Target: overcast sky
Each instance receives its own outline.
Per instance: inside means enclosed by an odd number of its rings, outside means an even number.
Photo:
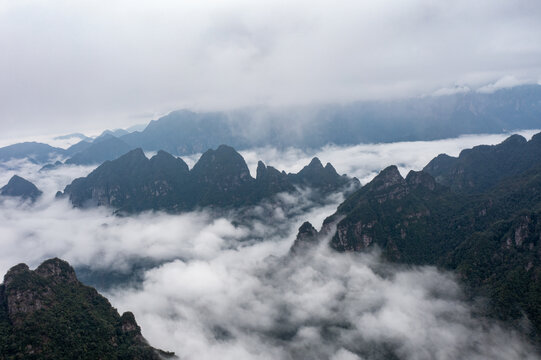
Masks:
[[[54,1],[0,0],[0,123],[3,135],[20,136],[94,130],[147,122],[161,114],[177,108],[207,109],[226,109],[252,105],[285,105],[415,96],[425,94],[443,94],[468,88],[487,90],[528,82],[537,84],[541,79],[541,1],[522,1],[479,0],[433,1],[423,0],[331,1],[315,0],[275,1],[232,0],[228,1],[135,1],[131,0],[87,1],[58,0]]]

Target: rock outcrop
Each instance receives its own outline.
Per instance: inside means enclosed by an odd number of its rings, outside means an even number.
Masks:
[[[73,269],[66,261],[55,258],[46,261],[33,271],[24,264],[16,265],[8,271],[0,288],[0,359],[66,359],[70,358],[91,359],[148,359],[157,360],[166,355],[174,355],[151,348],[143,337],[132,313],[124,313],[121,317],[107,300],[94,289],[79,282]]]

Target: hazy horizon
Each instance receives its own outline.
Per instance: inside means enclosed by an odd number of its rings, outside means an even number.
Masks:
[[[0,3],[0,45],[7,56],[0,57],[0,121],[4,134],[17,137],[47,132],[56,133],[92,129],[125,127],[130,124],[145,122],[176,109],[227,110],[253,106],[288,106],[347,102],[359,100],[403,98],[434,94],[439,95],[474,90],[485,92],[526,83],[539,83],[541,79],[541,22],[541,4],[534,1],[461,1],[436,3],[424,0],[363,2],[296,1],[287,5],[270,1],[252,2],[241,0],[216,3],[211,1],[153,3],[149,1],[81,2],[48,2],[23,0]]]

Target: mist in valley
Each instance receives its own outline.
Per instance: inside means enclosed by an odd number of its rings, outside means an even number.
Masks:
[[[473,303],[468,300],[454,275],[429,267],[403,267],[382,262],[377,250],[362,254],[340,254],[329,249],[326,238],[308,252],[293,256],[289,251],[300,225],[309,220],[317,229],[343,200],[343,195],[335,193],[314,203],[311,189],[304,189],[296,195],[282,194],[249,208],[220,212],[205,210],[176,214],[150,212],[122,217],[103,207],[83,209],[73,208],[67,199],[55,199],[54,194],[76,178],[87,175],[94,168],[87,166],[64,166],[40,173],[40,166],[26,161],[13,161],[2,166],[0,185],[16,173],[35,183],[45,193],[34,204],[2,196],[0,203],[0,236],[3,240],[3,250],[0,254],[0,269],[2,273],[22,261],[34,267],[48,257],[61,257],[85,272],[83,279],[99,275],[96,285],[120,311],[133,311],[145,337],[153,346],[174,351],[182,359],[288,359],[301,358],[324,359],[451,359],[455,358],[488,359],[537,358],[529,344],[516,333],[503,325],[479,316]],[[385,166],[396,163],[404,175],[410,170],[419,170],[432,158],[442,152],[457,155],[463,149],[478,144],[494,144],[503,140],[507,134],[470,136],[434,141],[363,145],[347,147],[329,146],[314,152],[296,149],[281,150],[269,148],[250,149],[242,152],[253,175],[258,160],[287,172],[297,171],[314,156],[333,164],[338,172],[358,177],[364,185]],[[108,274],[126,274],[128,281],[118,277],[108,283],[99,281]],[[200,155],[183,157],[191,167]],[[136,278],[128,277],[138,263],[142,265]],[[528,139],[535,131],[522,132]]]

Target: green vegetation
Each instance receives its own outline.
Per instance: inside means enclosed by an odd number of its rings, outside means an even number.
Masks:
[[[45,262],[34,271],[30,271],[24,263],[13,267],[4,277],[4,284],[0,285],[0,359],[159,359],[157,351],[148,345],[141,335],[140,330],[132,313],[126,313],[120,316],[110,303],[93,288],[85,286],[78,281],[72,268],[65,262],[59,259],[52,259]]]
[[[337,229],[331,241],[331,246],[338,251],[361,251],[375,245],[381,248],[385,257],[391,261],[421,265],[435,265],[442,268],[456,271],[459,277],[468,287],[472,296],[482,294],[490,299],[489,312],[504,320],[521,319],[525,314],[533,325],[534,333],[541,334],[541,158],[530,154],[541,150],[541,133],[528,142],[514,136],[497,146],[476,148],[464,151],[459,158],[451,161],[445,156],[440,156],[431,162],[436,178],[452,187],[439,184],[426,172],[411,172],[404,180],[394,166],[385,169],[371,182],[350,196],[324,224],[324,230],[336,225]],[[500,166],[498,175],[486,176],[480,169],[494,170],[499,160]]]

